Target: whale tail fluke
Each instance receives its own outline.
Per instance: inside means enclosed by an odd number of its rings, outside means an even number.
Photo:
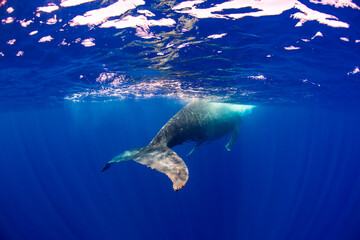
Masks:
[[[128,161],[133,160],[138,155],[140,151],[146,148],[147,147],[139,147],[141,148],[137,148],[130,150],[126,151],[116,156],[103,167],[101,171],[102,172],[108,169],[114,163]]]
[[[139,163],[156,170],[167,175],[173,183],[173,189],[176,191],[180,190],[186,183],[189,175],[187,166],[181,158],[173,151],[169,148],[165,146],[149,146],[145,147],[130,150],[118,155],[112,160],[106,164],[102,171],[108,169],[112,163],[133,160]]]
[[[101,172],[103,172],[109,168],[110,168],[111,164],[110,163],[106,163],[106,164],[101,170]]]
[[[133,160],[139,163],[156,170],[167,175],[173,183],[173,189],[176,191],[180,190],[186,183],[188,179],[189,175],[187,166],[181,158],[173,151],[169,148],[164,146],[157,147],[147,147]]]

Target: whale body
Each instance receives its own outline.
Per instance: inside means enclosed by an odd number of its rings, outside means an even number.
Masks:
[[[173,189],[176,191],[182,188],[187,182],[189,175],[188,168],[184,162],[171,148],[189,141],[194,141],[196,145],[187,156],[189,158],[202,143],[220,138],[232,132],[232,136],[226,146],[226,150],[230,151],[238,136],[239,131],[238,127],[241,121],[243,114],[252,108],[253,106],[240,105],[223,103],[211,102],[201,100],[197,100],[186,105],[164,125],[153,139],[148,146],[137,148],[123,152],[115,157],[105,165],[102,171],[106,170],[114,163],[133,160],[165,174],[170,178],[173,183]]]

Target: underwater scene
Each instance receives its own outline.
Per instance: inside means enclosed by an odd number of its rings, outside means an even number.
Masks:
[[[38,240],[87,239],[174,239],[315,240],[360,240],[360,2],[348,0],[38,0],[29,1],[0,0],[0,240],[34,239]]]

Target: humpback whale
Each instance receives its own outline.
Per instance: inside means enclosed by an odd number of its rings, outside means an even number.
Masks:
[[[189,176],[188,168],[184,162],[171,148],[189,141],[195,142],[195,146],[186,157],[191,157],[198,147],[205,142],[217,139],[232,133],[230,140],[225,146],[228,151],[230,151],[238,136],[239,132],[239,127],[243,114],[254,106],[250,106],[224,103],[211,102],[203,100],[195,100],[184,107],[165,124],[147,146],[126,151],[116,156],[103,167],[102,172],[110,167],[114,163],[132,160],[165,174],[169,177],[173,184],[173,188],[176,192],[185,185]]]

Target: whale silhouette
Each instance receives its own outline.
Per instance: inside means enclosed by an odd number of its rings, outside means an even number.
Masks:
[[[187,182],[189,175],[188,168],[184,162],[171,148],[189,141],[193,141],[197,144],[186,157],[190,157],[200,145],[207,141],[218,139],[232,132],[232,136],[226,145],[226,149],[230,151],[238,136],[239,131],[238,127],[241,121],[243,114],[252,108],[253,106],[211,102],[203,100],[195,100],[184,107],[165,124],[149,144],[148,146],[133,149],[124,152],[116,156],[103,167],[102,172],[110,167],[114,163],[132,160],[156,170],[167,175],[173,183],[173,189],[176,191],[182,188]]]

